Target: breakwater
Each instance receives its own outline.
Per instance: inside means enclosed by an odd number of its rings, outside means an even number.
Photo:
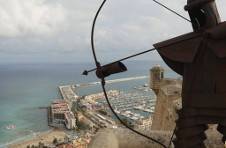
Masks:
[[[148,76],[140,76],[136,77],[131,77],[116,79],[110,80],[106,80],[106,83],[109,84],[123,82],[135,80],[140,80],[148,78]],[[75,84],[75,87],[87,87],[96,85],[100,85],[102,83],[98,82],[89,82],[91,83],[87,83]]]

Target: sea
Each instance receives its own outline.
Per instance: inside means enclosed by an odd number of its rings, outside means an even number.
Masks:
[[[36,63],[4,64],[0,64],[0,147],[6,147],[7,144],[14,143],[29,138],[38,133],[50,130],[47,124],[47,114],[45,109],[40,109],[40,107],[47,107],[55,99],[61,98],[58,90],[58,86],[63,85],[68,85],[100,81],[96,78],[95,73],[91,73],[87,76],[80,75],[84,70],[92,68],[96,65],[92,63],[75,62],[77,63]],[[124,63],[128,67],[128,71],[123,73],[112,75],[106,79],[113,79],[149,75],[150,68],[156,65],[162,65],[165,69],[166,77],[180,77],[172,71],[161,61],[128,61]],[[145,79],[141,80],[135,80],[128,82],[123,82],[107,85],[107,89],[125,89],[127,90],[137,86],[143,85],[148,83],[149,79]],[[101,92],[101,86],[97,85],[96,86],[88,87],[79,89],[77,93],[80,95],[87,95],[93,93]],[[9,126],[13,126],[13,128],[8,128]]]

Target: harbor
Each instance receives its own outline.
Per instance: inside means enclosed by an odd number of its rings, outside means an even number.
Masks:
[[[100,128],[117,128],[116,120],[109,109],[108,105],[106,101],[103,93],[90,94],[85,96],[79,96],[75,93],[77,88],[83,87],[85,85],[77,84],[78,85],[73,85],[59,86],[59,90],[61,94],[64,103],[68,104],[67,110],[68,112],[68,108],[77,108],[73,112],[77,123],[80,122],[88,126],[91,131],[95,131]],[[151,116],[154,111],[154,107],[156,100],[155,96],[152,91],[148,88],[147,84],[143,84],[145,85],[135,87],[132,91],[113,90],[109,90],[107,93],[109,97],[111,103],[114,109],[119,115],[121,118],[134,127],[143,129],[149,127],[151,123]],[[123,78],[125,79],[110,80],[109,83],[112,83],[122,81],[129,81],[135,78]],[[66,123],[64,117],[62,122]],[[147,78],[145,77],[135,77],[138,78]],[[88,83],[91,84],[97,84],[95,83]],[[61,111],[65,109],[61,109]],[[59,119],[56,120],[60,121]]]
[[[78,96],[75,92],[74,90],[73,92],[74,86],[72,85],[66,85],[64,86],[59,86],[59,90],[62,97],[62,99],[69,101],[72,101],[77,99],[78,97]]]
[[[153,113],[154,109],[154,104],[155,106],[156,100],[155,95],[150,91],[144,91],[147,88],[144,88],[143,91],[134,91],[128,92],[119,91],[119,93],[117,96],[111,97],[110,95],[110,101],[114,109],[118,111],[123,111],[135,109],[137,110],[141,110],[146,112]],[[100,99],[97,101],[107,106],[107,103],[105,99]]]
[[[49,106],[39,107],[40,111],[41,110],[47,109],[48,125],[52,128],[61,131],[65,134],[67,141],[61,139],[57,144],[59,145],[63,144],[81,146],[81,148],[88,145],[91,139],[96,133],[100,129],[107,128],[114,129],[123,127],[114,116],[113,116],[105,99],[103,92],[95,93],[91,93],[83,96],[79,96],[77,92],[82,88],[86,89],[87,86],[98,85],[98,82],[91,82],[93,83],[82,84],[78,84],[58,86],[58,89],[61,97],[53,100]],[[153,107],[156,101],[155,95],[153,93],[146,84],[134,87],[131,91],[127,91],[116,89],[107,91],[110,101],[114,109],[118,114],[120,118],[132,127],[140,130],[144,130],[150,127],[152,122],[151,117],[154,109]],[[112,80],[108,80],[107,83],[113,83],[129,81],[142,79],[146,79],[146,76],[139,77],[132,77]],[[49,141],[45,144],[52,145]]]

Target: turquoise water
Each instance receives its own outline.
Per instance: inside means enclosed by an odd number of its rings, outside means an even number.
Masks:
[[[93,73],[86,77],[81,75],[82,71],[87,68],[92,68],[93,64],[85,63],[75,63],[73,64],[10,64],[0,65],[0,147],[4,147],[3,144],[21,139],[28,137],[34,133],[45,131],[49,129],[47,125],[46,111],[38,109],[38,107],[48,106],[53,99],[60,98],[58,91],[57,86],[64,85],[97,81]],[[129,71],[128,72],[110,77],[110,79],[132,76],[148,75],[150,67],[160,62],[141,61],[137,62],[127,62],[128,67]],[[120,89],[133,87],[139,85],[146,83],[147,80],[140,80],[138,81],[132,81],[129,83],[120,83],[112,85],[108,87],[109,89],[120,88]],[[100,86],[90,87],[91,88],[80,89],[78,93],[81,95],[89,94],[95,92],[100,92],[101,90]],[[16,126],[16,128],[10,130],[6,129],[6,126],[12,124]],[[176,75],[169,71],[167,75]]]

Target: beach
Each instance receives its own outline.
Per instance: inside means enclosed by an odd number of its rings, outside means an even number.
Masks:
[[[40,133],[36,135],[34,135],[34,137],[32,139],[20,141],[16,143],[12,144],[11,144],[7,147],[12,148],[24,148],[28,146],[28,145],[32,146],[33,145],[38,145],[40,141],[41,142],[47,144],[52,144],[53,141],[56,137],[59,141],[60,138],[60,140],[64,140],[64,138],[66,135],[66,134],[63,130],[53,129],[52,130]]]

